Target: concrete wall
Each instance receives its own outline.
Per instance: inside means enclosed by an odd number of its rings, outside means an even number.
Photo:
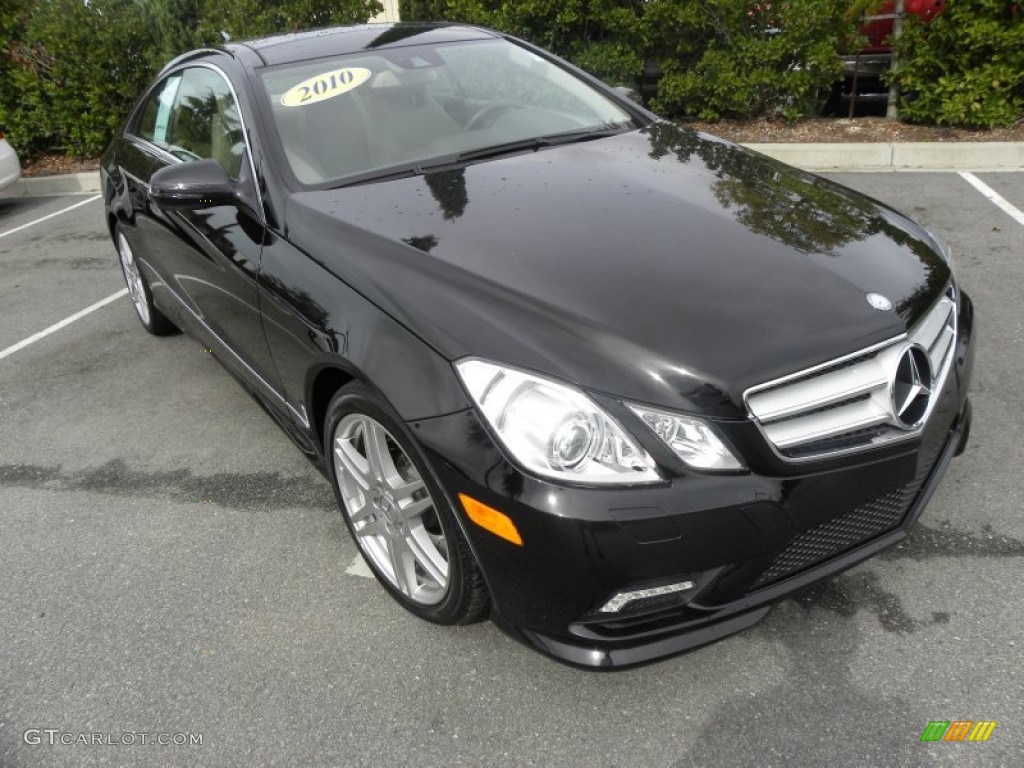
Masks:
[[[376,22],[392,22],[399,21],[399,0],[380,0],[385,10],[377,16],[370,20]]]

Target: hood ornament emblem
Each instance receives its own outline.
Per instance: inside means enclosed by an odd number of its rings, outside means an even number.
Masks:
[[[867,293],[866,299],[870,306],[879,311],[890,311],[893,307],[892,302],[886,297],[878,293]]]

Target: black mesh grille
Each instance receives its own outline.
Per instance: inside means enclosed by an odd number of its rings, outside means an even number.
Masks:
[[[784,552],[762,573],[753,588],[759,588],[833,557],[881,535],[897,527],[904,517],[918,484],[914,483],[895,490],[860,506],[848,513],[804,532],[792,541]]]

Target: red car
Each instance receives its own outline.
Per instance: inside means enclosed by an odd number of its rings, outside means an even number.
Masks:
[[[845,79],[839,96],[841,114],[845,114],[853,97],[859,105],[871,104],[884,105],[888,99],[888,88],[882,80],[882,75],[890,70],[892,57],[890,38],[893,32],[895,13],[895,2],[890,1],[883,4],[876,14],[866,18],[860,32],[867,38],[867,44],[857,53],[844,56]],[[904,13],[908,16],[917,16],[927,23],[944,10],[947,4],[946,0],[905,0]]]
[[[889,40],[892,33],[895,10],[895,2],[886,2],[874,16],[867,17],[861,31],[868,39],[867,45],[860,52],[865,55],[891,55]],[[946,8],[946,0],[905,0],[905,14],[909,16],[916,16],[928,23]]]

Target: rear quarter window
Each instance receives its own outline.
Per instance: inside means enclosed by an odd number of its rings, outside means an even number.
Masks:
[[[155,144],[162,144],[166,142],[172,107],[182,78],[181,74],[175,74],[156,87],[149,96],[133,132],[137,136]]]

